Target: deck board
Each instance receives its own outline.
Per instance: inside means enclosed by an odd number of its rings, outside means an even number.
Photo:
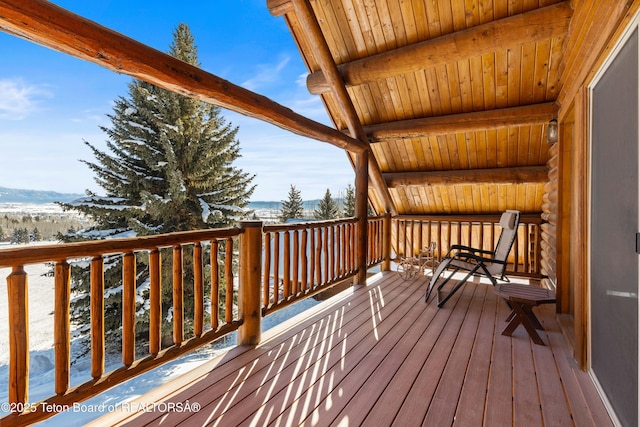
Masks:
[[[139,398],[138,402],[148,404],[155,401],[200,403],[203,407],[197,412],[159,412],[127,413],[122,410],[97,419],[94,425],[211,425],[215,426],[368,425],[384,426],[443,425],[612,425],[587,373],[577,370],[551,306],[537,311],[546,329],[541,335],[547,346],[534,345],[521,326],[510,338],[501,335],[508,309],[487,284],[469,282],[440,310],[433,301],[425,305],[423,298],[426,279],[404,282],[395,272],[375,275],[375,283],[342,293],[264,334],[262,343],[254,348],[235,349],[199,367],[194,371]]]

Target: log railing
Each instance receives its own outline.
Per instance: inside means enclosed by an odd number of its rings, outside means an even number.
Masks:
[[[238,343],[253,345],[260,341],[260,317],[315,294],[357,275],[356,232],[357,218],[284,225],[264,225],[260,222],[245,222],[238,228],[207,230],[161,235],[45,246],[31,246],[0,251],[0,267],[11,267],[12,271],[7,278],[9,317],[9,404],[14,412],[0,420],[15,425],[29,424],[54,414],[45,408],[64,409],[238,329]],[[29,364],[28,281],[25,265],[52,263],[55,285],[54,318],[55,395],[35,405],[28,403]],[[90,265],[90,308],[91,380],[71,388],[71,293],[72,271],[82,265]],[[121,264],[122,365],[114,370],[105,372],[107,350],[105,336],[105,270]],[[367,266],[386,261],[389,265],[390,216],[369,218],[368,229]],[[149,327],[144,357],[137,357],[141,343],[136,344],[136,295],[142,257],[149,283]],[[163,279],[172,281],[172,343],[163,349],[161,294]],[[184,299],[186,280],[193,285],[193,302]],[[184,319],[186,302],[193,303],[193,318]],[[186,265],[191,265],[192,277],[186,278]],[[209,314],[205,310],[208,301],[213,308]],[[255,305],[263,308],[256,318]],[[170,267],[169,275],[162,267]],[[72,325],[80,329],[88,325]]]
[[[289,304],[317,293],[356,274],[355,250],[356,218],[340,220],[264,226],[263,233],[264,254],[262,279],[263,305],[263,315],[268,314]]]
[[[422,249],[431,242],[436,242],[436,249],[435,254],[438,259],[445,256],[451,246],[456,244],[460,244],[486,250],[494,249],[500,234],[499,215],[458,215],[456,216],[402,216],[394,217],[392,235],[396,252],[394,257],[397,259],[403,256],[415,256]],[[530,214],[523,214],[520,219],[520,223],[514,244],[508,259],[507,274],[535,277],[541,277],[541,228],[542,220],[540,215]]]
[[[31,246],[0,251],[0,267],[11,267],[12,271],[7,278],[9,326],[9,406],[14,413],[0,420],[12,425],[28,424],[54,414],[44,408],[64,408],[97,394],[113,386],[214,340],[239,328],[241,323],[235,301],[234,266],[238,261],[236,242],[242,230],[238,228],[231,228],[122,239],[117,239],[46,246]],[[28,278],[24,268],[28,264],[52,263],[55,289],[53,337],[54,343],[55,395],[36,405],[28,403],[29,363],[28,298]],[[90,264],[90,308],[91,380],[70,388],[71,344],[70,303],[72,270],[82,264]],[[105,373],[105,332],[104,319],[105,271],[106,259],[111,266],[116,257],[121,258],[122,280],[122,366]],[[141,348],[136,345],[136,291],[138,258],[147,260],[149,291],[149,323],[147,355],[138,359],[135,352]],[[173,282],[173,343],[162,349],[162,309],[161,305],[162,267],[164,262],[171,263]],[[184,294],[185,276],[183,266],[188,261],[193,267],[194,319],[188,319],[192,326],[185,335]],[[211,290],[206,298],[214,308],[222,306],[222,316],[213,308],[209,322],[205,325],[204,276],[208,278],[207,289]],[[192,260],[184,259],[188,253]]]

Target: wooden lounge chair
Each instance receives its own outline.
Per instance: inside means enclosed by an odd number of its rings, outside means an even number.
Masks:
[[[437,287],[436,296],[438,307],[442,307],[453,295],[471,276],[476,275],[484,276],[490,279],[493,285],[497,285],[497,279],[508,281],[505,275],[508,256],[515,239],[520,217],[520,212],[515,210],[508,210],[502,214],[499,224],[502,230],[494,251],[488,251],[460,245],[453,245],[445,257],[440,263],[434,273],[429,283],[425,297],[427,303],[431,291],[445,271],[451,272]],[[441,299],[441,290],[458,271],[466,271],[467,275],[461,280]]]

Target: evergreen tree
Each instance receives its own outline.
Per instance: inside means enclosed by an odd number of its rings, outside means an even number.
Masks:
[[[320,201],[317,207],[314,211],[314,217],[317,219],[328,220],[338,218],[339,214],[338,204],[332,199],[331,193],[329,189],[327,189],[324,196]]]
[[[344,198],[343,215],[345,217],[355,217],[355,203],[356,203],[354,187],[350,183],[346,189],[345,200]]]
[[[303,215],[303,201],[301,196],[301,192],[293,185],[291,185],[288,195],[288,200],[282,201],[281,210],[281,215],[280,219],[283,223],[290,219],[295,218],[301,218]]]
[[[32,238],[32,240],[37,242],[42,240],[42,236],[38,228],[36,227],[35,226],[31,234]]]
[[[237,130],[222,117],[220,108],[135,80],[128,85],[128,97],[121,97],[115,101],[113,114],[108,115],[111,127],[100,127],[108,136],[106,152],[85,141],[91,150],[95,161],[83,161],[95,173],[95,180],[107,192],[105,197],[87,191],[86,197],[69,204],[62,204],[65,209],[76,210],[94,219],[96,226],[63,236],[65,241],[99,239],[123,235],[147,235],[233,225],[239,219],[248,217],[251,214],[244,209],[255,187],[252,183],[254,177],[232,165],[240,157]],[[105,257],[105,338],[115,337],[120,324],[121,291],[112,291],[121,285],[120,257]],[[169,54],[192,65],[199,66],[195,41],[187,25],[180,24],[174,32]],[[88,324],[89,280],[87,271],[74,274],[74,307],[72,307],[72,319],[79,324]],[[163,272],[163,319],[172,307],[172,279],[169,271]],[[192,319],[192,280],[185,279],[185,325]],[[146,255],[137,256],[139,289],[147,289]],[[139,292],[142,300],[136,309],[147,313],[138,318],[139,329],[146,329],[148,311],[145,308],[148,291]],[[188,253],[185,256],[185,276],[191,274]],[[162,264],[170,270],[170,263]]]
[[[2,227],[0,225],[0,240],[4,240],[5,238],[5,233]]]

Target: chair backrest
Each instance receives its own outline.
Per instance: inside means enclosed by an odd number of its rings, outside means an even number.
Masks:
[[[519,223],[520,216],[520,212],[516,210],[507,210],[501,216],[499,224],[502,228],[502,230],[495,248],[493,258],[499,261],[506,261],[515,240]],[[506,267],[506,263],[492,263],[488,269],[490,273],[495,275],[498,274],[503,277]]]

